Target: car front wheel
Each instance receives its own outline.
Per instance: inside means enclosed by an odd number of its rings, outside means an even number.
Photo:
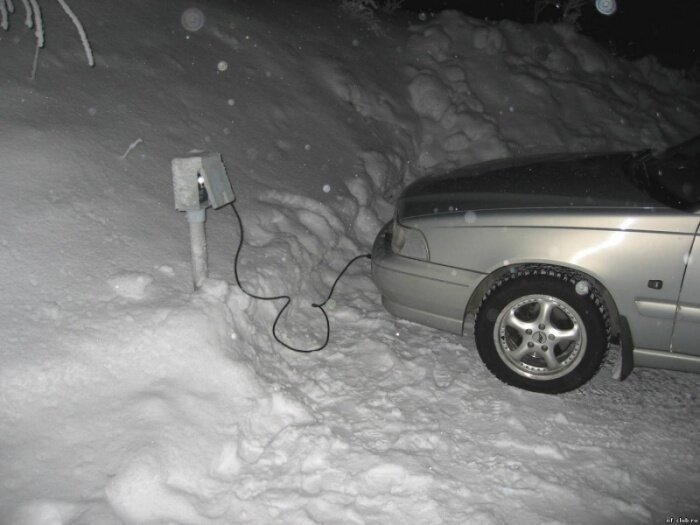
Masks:
[[[484,297],[477,313],[475,324],[475,337],[478,351],[487,368],[498,378],[511,385],[536,392],[551,393],[562,393],[578,388],[592,378],[599,369],[609,345],[609,316],[598,291],[581,276],[549,268],[546,269],[524,270],[509,274],[493,284]]]

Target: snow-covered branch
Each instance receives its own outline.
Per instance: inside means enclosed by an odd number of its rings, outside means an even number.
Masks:
[[[57,0],[63,9],[69,17],[75,26],[79,34],[86,56],[89,66],[94,66],[94,57],[86,34],[81,22],[66,2],[65,0]]]
[[[550,7],[558,9],[560,13],[558,18],[563,21],[576,25],[581,15],[582,10],[586,5],[595,3],[595,0],[536,0],[534,4],[534,22],[537,23],[541,14]]]
[[[45,43],[44,26],[42,12],[37,0],[22,0],[25,13],[25,25],[29,28],[34,28],[34,32],[36,41],[36,50],[32,74],[32,78],[34,77],[39,49],[44,47]],[[71,20],[79,34],[86,57],[89,66],[94,66],[94,58],[90,44],[83,26],[78,18],[65,0],[56,0]],[[0,27],[4,30],[8,30],[10,26],[10,17],[15,11],[13,0],[0,0]]]

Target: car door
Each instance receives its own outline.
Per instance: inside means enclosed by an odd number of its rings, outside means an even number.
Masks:
[[[680,353],[700,356],[700,235],[697,230],[687,263],[675,316],[671,347],[671,351]]]

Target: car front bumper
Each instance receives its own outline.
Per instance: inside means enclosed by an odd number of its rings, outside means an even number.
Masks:
[[[389,222],[379,233],[374,243],[372,253],[372,277],[382,296],[382,302],[389,312],[399,317],[458,334],[462,334],[466,307],[473,289],[486,274],[479,273],[401,256],[392,252],[391,247],[392,222]]]

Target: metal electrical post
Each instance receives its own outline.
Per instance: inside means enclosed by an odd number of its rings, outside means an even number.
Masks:
[[[207,262],[207,248],[205,227],[206,215],[206,209],[211,206],[216,209],[234,201],[235,197],[220,154],[216,153],[199,153],[190,156],[172,159],[173,184],[176,210],[185,211],[190,230],[192,271],[194,290],[199,288],[207,276],[208,267]]]

